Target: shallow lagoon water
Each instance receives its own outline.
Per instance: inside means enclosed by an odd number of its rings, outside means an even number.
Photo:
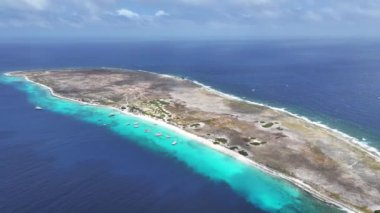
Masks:
[[[226,183],[233,191],[244,198],[250,203],[262,210],[272,212],[338,212],[338,210],[326,204],[319,201],[291,184],[287,182],[271,176],[259,170],[238,161],[230,157],[202,145],[173,131],[138,118],[138,117],[121,114],[117,111],[109,108],[91,106],[56,98],[50,95],[49,91],[40,87],[16,78],[6,77],[2,77],[3,82],[10,83],[28,94],[28,98],[31,103],[42,107],[48,110],[103,127],[151,151],[171,158],[180,162],[189,169],[204,176],[213,181]],[[139,122],[139,128],[133,128],[133,122]],[[178,141],[176,146],[170,145],[174,140]],[[162,133],[162,137],[154,136],[157,132]],[[152,130],[150,133],[143,132],[146,128]],[[109,117],[109,113],[116,113],[115,117]],[[164,136],[171,135],[170,139]],[[132,123],[128,127],[126,123]]]

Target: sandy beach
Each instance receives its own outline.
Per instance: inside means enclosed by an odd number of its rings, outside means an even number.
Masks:
[[[339,208],[347,212],[355,212],[355,210],[348,206],[343,203],[338,202],[330,198],[315,190],[311,187],[300,180],[287,176],[258,163],[253,161],[238,154],[228,149],[215,145],[210,144],[210,141],[190,133],[176,126],[171,125],[160,120],[154,119],[154,118],[142,115],[138,115],[124,111],[114,107],[110,107],[112,109],[128,116],[135,117],[164,127],[195,141],[203,145],[211,148],[227,155],[235,159],[259,169],[271,175],[285,180],[297,186],[303,190],[311,194],[318,199],[329,204],[334,205]],[[92,104],[69,98],[60,95],[55,93],[53,89],[47,86],[31,80],[25,76],[24,78],[26,81],[37,85],[48,90],[50,94],[58,98],[79,103],[85,105],[90,105],[98,107],[105,107],[97,104]],[[9,76],[12,76],[10,72],[5,74]]]
[[[333,205],[348,212],[358,212],[358,209],[353,207],[345,202],[342,202],[331,197],[309,185],[309,184],[302,180],[288,175],[282,172],[279,172],[261,163],[255,161],[255,158],[249,158],[223,146],[213,144],[210,138],[201,137],[188,131],[179,125],[174,125],[164,121],[148,115],[134,113],[122,110],[118,107],[112,106],[106,106],[102,104],[85,102],[77,99],[64,96],[56,93],[53,88],[29,78],[29,76],[21,75],[27,81],[38,85],[49,90],[52,95],[59,98],[77,102],[84,104],[88,104],[99,107],[109,107],[122,113],[124,113],[129,116],[135,116],[141,119],[163,126],[202,144],[225,154],[261,170],[269,174],[280,178],[290,182],[321,200],[325,202]],[[192,82],[198,85],[209,92],[228,99],[245,102],[263,107],[267,107],[280,113],[285,113],[289,116],[295,117],[296,119],[300,119],[313,125],[317,125],[321,128],[333,133],[334,137],[338,137],[348,145],[361,150],[369,155],[378,162],[380,160],[377,150],[371,148],[371,147],[364,145],[359,141],[337,130],[332,129],[320,123],[313,122],[306,118],[289,112],[283,109],[275,108],[260,104],[261,103],[250,102],[237,97],[222,93],[193,80]],[[168,75],[160,75],[163,77],[177,80],[181,80],[177,77]],[[9,73],[6,75],[14,75]]]

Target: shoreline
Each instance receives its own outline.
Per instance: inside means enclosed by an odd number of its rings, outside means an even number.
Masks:
[[[222,92],[215,89],[196,80],[185,78],[185,80],[192,82],[202,87],[211,92],[232,100],[242,101],[242,102],[269,108],[275,111],[278,111],[299,119],[322,128],[325,130],[330,131],[336,134],[336,136],[346,139],[345,141],[347,145],[353,146],[365,152],[371,156],[380,163],[380,151],[378,148],[374,147],[367,143],[338,129],[332,128],[325,124],[321,123],[321,121],[313,121],[306,117],[290,111],[285,108],[275,107],[265,104],[249,100],[246,100],[234,95]],[[125,68],[103,67],[99,67],[102,69],[108,69],[118,71],[135,71],[148,73],[153,74],[157,74],[165,77],[177,79],[182,79],[181,77],[175,75],[169,74],[163,74],[145,70],[132,70]],[[80,70],[80,67],[71,67],[62,69],[69,71],[73,71]],[[22,72],[24,71],[12,71],[4,73],[4,75],[11,76],[12,73]],[[44,69],[37,69],[31,71],[44,71]]]
[[[181,128],[167,123],[163,121],[144,115],[133,114],[129,112],[123,111],[115,107],[107,106],[96,104],[83,102],[75,99],[64,97],[60,95],[55,93],[53,89],[45,85],[31,80],[26,76],[21,77],[26,81],[35,84],[43,88],[48,90],[52,96],[62,99],[70,101],[79,103],[83,105],[89,105],[97,107],[109,108],[117,111],[128,116],[134,117],[153,123],[160,125],[197,142],[235,159],[249,166],[252,166],[272,176],[288,182],[294,185],[300,189],[308,193],[313,197],[329,205],[335,206],[337,208],[347,212],[358,212],[358,210],[342,202],[333,199],[300,180],[289,176],[275,170],[271,169],[264,165],[258,163],[231,150],[213,144],[208,140],[188,132]],[[244,100],[237,97],[231,95],[225,94],[195,81],[191,81],[206,89],[228,98],[233,99],[271,108],[276,110],[275,108],[271,107],[265,105]],[[154,73],[163,76],[173,78],[178,78],[180,77],[163,74]],[[5,76],[13,77],[12,72],[4,73]],[[293,116],[291,112],[283,111]],[[152,72],[139,70],[139,71],[153,73]],[[353,145],[348,142],[348,144]],[[17,71],[13,72],[16,73]],[[295,117],[299,118],[298,116]]]
[[[233,100],[235,100],[250,104],[256,105],[269,108],[275,111],[279,111],[280,112],[285,113],[290,116],[300,119],[304,121],[322,128],[325,130],[330,131],[338,135],[335,136],[344,138],[346,143],[351,146],[358,148],[371,156],[376,160],[380,162],[380,150],[367,144],[359,139],[341,131],[330,127],[329,126],[318,121],[313,121],[305,116],[294,113],[289,111],[285,108],[274,107],[266,104],[261,103],[243,99],[237,96],[221,92],[209,86],[195,80],[185,79],[192,82],[200,86],[213,93],[215,93],[223,97]],[[171,78],[179,79],[179,77],[165,74],[159,74]],[[149,71],[139,70],[139,71],[157,74]]]

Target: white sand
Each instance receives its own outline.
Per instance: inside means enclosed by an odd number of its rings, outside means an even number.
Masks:
[[[155,123],[176,132],[202,144],[234,158],[242,162],[259,169],[273,176],[281,178],[290,182],[307,192],[308,192],[316,198],[322,201],[333,205],[347,212],[357,212],[357,210],[341,202],[337,201],[318,191],[312,188],[312,187],[300,180],[281,173],[267,167],[237,153],[231,150],[221,146],[213,144],[208,140],[190,133],[178,127],[171,125],[160,120],[155,119],[144,115],[138,115],[123,111],[119,109],[114,107],[110,107],[125,114],[129,116],[134,116],[152,123]],[[107,107],[100,105],[87,103],[77,100],[65,97],[55,93],[52,88],[34,81],[30,80],[28,77],[24,76],[25,80],[32,83],[36,84],[50,91],[51,94],[56,97],[67,100],[77,102],[84,105],[91,105],[99,107]],[[6,73],[5,75],[11,76],[11,73]],[[167,75],[170,77],[175,78],[177,77]],[[210,88],[211,91],[215,92],[216,91]],[[232,98],[227,95],[227,97]]]

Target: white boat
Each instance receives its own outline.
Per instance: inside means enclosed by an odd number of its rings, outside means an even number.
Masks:
[[[42,110],[43,108],[39,106],[37,106],[36,105],[35,110]]]
[[[174,141],[173,140],[172,145],[176,145],[177,143],[178,142]]]
[[[159,137],[163,135],[161,133],[157,133],[156,132],[155,136]]]
[[[168,139],[172,137],[168,135],[165,137],[168,138]]]
[[[138,125],[134,125],[134,128],[139,128],[139,126]]]

